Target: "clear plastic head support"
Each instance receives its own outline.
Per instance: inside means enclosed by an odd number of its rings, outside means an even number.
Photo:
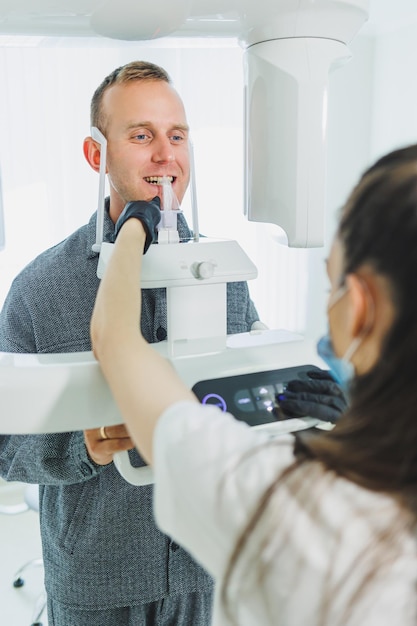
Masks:
[[[96,236],[96,240],[92,247],[93,252],[100,252],[102,240],[103,240],[104,222],[105,183],[107,148],[107,141],[105,137],[97,127],[91,127],[91,136],[96,142],[100,144],[100,156],[99,179],[98,206],[97,207]]]
[[[179,243],[179,236],[177,224],[177,217],[180,210],[179,202],[172,188],[170,177],[164,176],[161,180],[161,220],[158,226],[158,243]]]

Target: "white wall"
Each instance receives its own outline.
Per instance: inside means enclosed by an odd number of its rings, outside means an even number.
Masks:
[[[413,21],[409,25],[405,25],[400,29],[380,35],[376,41],[375,50],[376,59],[375,72],[372,136],[372,157],[377,157],[390,150],[417,141],[417,83],[416,79],[417,63],[417,22]]]

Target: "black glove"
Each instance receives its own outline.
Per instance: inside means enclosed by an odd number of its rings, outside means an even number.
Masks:
[[[307,372],[308,379],[296,379],[288,382],[284,391],[276,396],[280,408],[287,417],[305,417],[307,416],[334,423],[338,420],[347,407],[347,402],[343,393],[340,387],[334,380],[332,376],[325,370],[311,370]]]
[[[120,230],[125,222],[132,217],[139,219],[141,221],[146,233],[146,239],[144,249],[144,255],[152,243],[157,240],[157,227],[161,219],[160,200],[158,196],[156,196],[150,201],[133,201],[126,204],[116,223],[113,238],[113,242],[115,241]]]

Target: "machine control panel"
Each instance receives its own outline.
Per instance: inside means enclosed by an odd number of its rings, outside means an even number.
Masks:
[[[286,419],[284,415],[280,415],[276,410],[276,395],[283,392],[288,381],[298,378],[307,378],[307,372],[313,370],[319,371],[319,367],[312,365],[299,366],[214,379],[197,382],[192,389],[195,394],[202,404],[212,404],[218,406],[222,411],[231,413],[235,418],[246,422],[251,426],[266,424],[282,419]]]

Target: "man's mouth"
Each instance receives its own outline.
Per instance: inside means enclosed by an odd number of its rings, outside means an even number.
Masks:
[[[168,179],[168,180],[171,184],[175,182],[176,178],[177,177],[171,176],[147,176],[149,177],[144,177],[144,180],[149,183],[152,184],[158,185],[162,185],[164,180]]]

